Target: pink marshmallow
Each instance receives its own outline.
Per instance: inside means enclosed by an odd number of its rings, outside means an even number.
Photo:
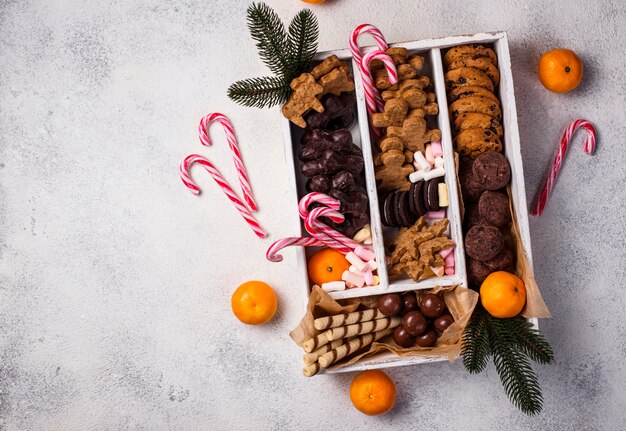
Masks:
[[[431,146],[432,154],[435,158],[444,156],[443,155],[442,146],[440,141],[433,141],[435,142],[431,142]]]
[[[371,286],[375,284],[375,280],[373,274],[371,270],[368,270],[363,273],[364,281],[367,286]]]
[[[450,267],[446,266],[445,269],[445,274],[448,275],[453,275],[455,272],[455,268],[454,266]]]
[[[440,210],[438,211],[430,211],[426,213],[426,218],[429,219],[442,219],[446,217],[446,213],[445,210]]]
[[[354,252],[350,252],[345,256],[348,261],[348,262],[355,266],[358,271],[363,272],[367,267],[367,263],[363,262]]]
[[[365,281],[363,276],[354,273],[349,271],[344,271],[342,275],[342,281],[343,279],[346,283],[346,284],[350,285],[350,284],[360,288],[364,285]]]
[[[452,247],[450,248],[444,249],[439,252],[440,256],[441,255],[443,259],[444,258],[454,250],[454,247]]]
[[[376,258],[375,254],[371,251],[361,246],[357,246],[354,252],[358,257],[364,261],[368,261]]]
[[[444,258],[445,264],[445,266],[449,267],[450,266],[454,266],[455,264],[454,253],[450,253]]]
[[[432,165],[434,165],[435,161],[435,158],[433,154],[431,144],[426,144],[425,149],[425,157],[428,162]]]

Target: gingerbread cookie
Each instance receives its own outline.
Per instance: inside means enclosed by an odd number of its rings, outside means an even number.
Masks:
[[[465,112],[460,114],[454,119],[453,132],[457,134],[465,130],[477,128],[482,129],[487,129],[495,133],[498,138],[503,138],[503,130],[502,125],[499,119],[490,116],[486,114],[473,112]]]
[[[502,143],[495,133],[488,129],[474,128],[461,131],[454,139],[457,149],[461,155],[467,156],[475,158],[487,151],[502,152]]]
[[[501,114],[502,114],[499,102],[489,98],[480,96],[471,96],[458,99],[450,105],[450,116],[454,119],[460,115],[460,114],[468,112],[481,113],[488,115],[494,118],[501,118]]]
[[[473,176],[478,184],[486,190],[497,190],[506,186],[510,180],[510,165],[504,156],[498,152],[488,151],[478,156],[474,162],[472,168]]]
[[[405,156],[403,152],[396,150],[391,150],[377,155],[375,159],[375,174],[377,183],[377,187],[381,190],[408,190],[411,184],[407,178],[414,170],[414,166],[405,163]]]
[[[374,79],[375,87],[379,90],[384,90],[395,89],[399,88],[398,83],[393,86],[389,83],[388,75],[386,69],[378,69],[374,71]],[[398,78],[398,82],[401,82],[405,80],[417,77],[418,69],[411,64],[406,64],[401,64],[396,67]]]
[[[316,96],[323,94],[323,87],[315,81],[314,75],[308,73],[304,73],[292,81],[290,85],[293,91],[292,95],[282,108],[282,112],[284,116],[295,124],[302,128],[306,128],[306,123],[302,115],[306,113],[311,109],[321,113],[324,109],[323,106]]]
[[[470,44],[468,45],[463,45],[450,48],[444,55],[443,62],[446,68],[449,68],[451,64],[465,57],[471,57],[475,59],[480,58],[486,58],[495,65],[497,65],[497,60],[495,52],[491,48],[487,48],[481,45]]]
[[[409,79],[402,82],[398,85],[398,90],[387,90],[382,92],[381,96],[383,101],[387,101],[393,99],[402,98],[408,103],[410,108],[416,108],[424,106],[426,103],[428,98],[427,94],[423,89],[429,85],[430,81],[428,77],[420,76],[415,79]]]
[[[409,116],[403,121],[402,126],[391,126],[387,128],[387,137],[396,137],[401,139],[405,148],[413,152],[419,151],[424,152],[424,144],[428,142],[440,140],[441,138],[441,132],[437,129],[431,130],[427,128],[427,122],[423,117],[415,116]],[[396,101],[400,99],[392,99]]]
[[[476,86],[483,87],[492,92],[494,89],[493,83],[487,74],[480,70],[472,67],[460,67],[460,68],[448,71],[444,76],[447,90],[450,91],[455,88],[466,86]]]
[[[384,110],[380,113],[375,113],[371,115],[371,122],[374,127],[381,128],[392,126],[401,126],[405,118],[407,117],[409,109],[409,103],[405,100],[401,98],[394,98],[396,99],[387,100],[384,105]]]

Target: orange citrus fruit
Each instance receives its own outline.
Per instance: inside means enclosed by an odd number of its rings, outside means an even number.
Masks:
[[[340,252],[330,248],[325,248],[313,254],[308,262],[308,272],[310,280],[315,284],[320,285],[324,283],[335,281],[340,281],[344,271],[349,270],[350,264]]]
[[[538,68],[538,76],[544,87],[551,91],[558,93],[566,93],[576,88],[581,82],[583,71],[583,65],[579,57],[572,51],[568,49],[556,49],[545,53],[540,57]]]
[[[378,370],[370,370],[361,373],[354,378],[350,387],[350,397],[353,404],[359,411],[368,415],[377,415],[385,413],[392,409],[395,403],[396,395],[396,390],[395,385],[388,375],[382,371]]]
[[[257,325],[265,323],[272,319],[277,309],[277,297],[273,289],[267,284],[261,281],[249,281],[240,285],[233,294],[231,300],[232,311],[241,322],[252,325]]]
[[[499,318],[509,318],[518,315],[522,310],[526,301],[526,290],[523,281],[518,277],[508,272],[502,271],[498,271],[491,274],[485,279],[480,288],[480,296],[482,304],[487,311],[493,316]]]
[[[327,0],[302,0],[302,1],[313,4],[321,4],[325,2]]]

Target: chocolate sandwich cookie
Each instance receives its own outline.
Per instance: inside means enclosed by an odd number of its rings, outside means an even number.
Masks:
[[[500,227],[507,225],[511,222],[511,214],[509,204],[509,199],[508,195],[502,192],[490,191],[485,191],[480,197],[478,205],[479,214],[482,219],[495,226]]]
[[[441,178],[434,178],[434,179],[427,181],[424,186],[424,191],[423,193],[425,206],[428,211],[439,211],[440,209],[439,203],[438,184],[441,182],[443,182]]]
[[[392,197],[393,193],[388,193],[384,198],[383,202],[382,221],[385,226],[391,227],[395,225],[393,220]]]
[[[489,76],[479,69],[471,67],[460,67],[460,68],[448,71],[444,76],[447,91],[450,91],[455,88],[466,86],[476,86],[483,87],[493,93],[494,88],[493,83],[490,79]]]
[[[496,118],[483,113],[469,112],[462,112],[454,120],[453,131],[455,135],[465,130],[476,128],[489,130],[495,133],[496,136],[501,139],[503,136],[503,129],[500,120]]]
[[[423,189],[426,182],[420,181],[416,183],[413,183],[409,191],[409,201],[410,209],[417,218],[423,216],[427,211],[424,201]]]
[[[494,151],[486,151],[479,155],[474,162],[472,169],[473,176],[477,183],[486,190],[497,190],[505,187],[510,182],[510,165],[503,155]]]
[[[467,112],[474,112],[486,114],[494,118],[501,118],[501,114],[502,114],[499,102],[489,98],[481,96],[471,96],[458,99],[450,105],[450,114],[452,119],[456,118],[461,114]]]
[[[453,62],[448,66],[448,70],[456,69],[462,67],[473,67],[479,69],[485,73],[490,78],[494,85],[494,87],[498,85],[500,77],[498,69],[494,63],[489,58],[481,57],[465,56]]]
[[[397,192],[398,196],[397,198],[398,200],[397,209],[399,225],[406,227],[411,227],[415,223],[416,219],[414,214],[410,211],[409,206],[409,192],[404,191],[402,192]]]
[[[475,128],[465,130],[459,133],[454,139],[456,146],[456,148],[461,155],[475,158],[485,152],[498,152],[502,151],[502,143],[495,133],[487,129]]]
[[[449,103],[451,103],[457,100],[465,97],[480,96],[488,98],[498,102],[498,98],[491,92],[485,88],[476,86],[464,86],[450,90],[448,95]]]
[[[466,252],[471,258],[482,261],[487,261],[497,256],[502,250],[504,246],[504,240],[502,235],[498,228],[494,226],[483,224],[479,224],[469,229],[465,237],[465,248]]]
[[[481,45],[471,44],[466,45],[456,46],[449,49],[445,54],[443,60],[444,65],[448,68],[453,63],[465,57],[480,58],[487,58],[495,65],[497,65],[497,58],[495,52],[490,48]]]

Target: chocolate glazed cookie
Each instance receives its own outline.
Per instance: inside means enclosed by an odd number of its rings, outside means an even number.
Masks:
[[[502,154],[494,151],[486,151],[478,156],[473,163],[472,169],[474,178],[478,184],[486,190],[497,190],[505,187],[510,182],[510,167],[508,162]]]
[[[482,224],[471,227],[465,237],[465,245],[466,253],[472,258],[481,261],[487,261],[492,259],[498,255],[502,250],[504,246],[504,240],[502,235],[498,228],[494,226]]]
[[[502,227],[512,222],[509,204],[509,199],[508,195],[502,192],[490,191],[485,191],[480,197],[478,207],[480,217],[489,223],[498,227]]]

